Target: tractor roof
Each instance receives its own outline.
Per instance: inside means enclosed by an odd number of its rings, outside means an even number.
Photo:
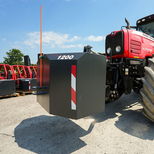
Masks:
[[[136,25],[140,25],[148,23],[152,21],[154,21],[154,14],[147,16],[138,20],[137,19]]]

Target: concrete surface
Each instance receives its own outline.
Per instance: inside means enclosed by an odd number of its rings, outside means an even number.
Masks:
[[[142,108],[138,102],[139,99],[138,96],[133,93],[128,96],[124,96],[119,100],[115,102],[107,104],[105,113],[100,113],[83,119],[77,120],[66,119],[61,117],[49,115],[36,101],[36,96],[32,95],[23,96],[4,99],[0,99],[0,153],[5,154],[31,153],[48,154],[46,153],[54,154],[58,153],[59,154],[77,153],[90,154],[136,154],[154,154],[154,124],[152,123],[143,116],[141,112],[141,108]]]

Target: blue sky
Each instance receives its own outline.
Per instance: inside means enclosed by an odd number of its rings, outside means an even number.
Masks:
[[[83,50],[83,46],[88,44],[92,46],[95,51],[103,52],[104,48],[105,36],[109,33],[115,30],[119,30],[121,26],[125,25],[124,19],[126,16],[131,23],[131,25],[135,25],[137,19],[145,16],[154,13],[154,0],[111,0],[0,0],[0,62],[3,61],[3,57],[7,55],[4,53],[10,50],[10,49],[15,48],[20,49],[25,54],[30,56],[33,63],[36,63],[37,58],[37,54],[39,51],[39,9],[41,4],[43,7],[43,53],[66,52],[78,52]]]

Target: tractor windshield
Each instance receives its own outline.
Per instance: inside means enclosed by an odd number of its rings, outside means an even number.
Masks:
[[[154,37],[154,20],[153,22],[141,25],[138,25],[138,30],[143,32],[144,33],[145,33],[151,36],[152,37]]]

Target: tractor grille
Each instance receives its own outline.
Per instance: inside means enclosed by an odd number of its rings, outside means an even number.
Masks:
[[[131,40],[130,43],[130,48],[132,53],[140,53],[141,51],[141,42],[135,40]]]
[[[124,42],[123,44],[124,40],[123,34],[124,35],[122,31],[119,32],[115,33],[112,34],[112,33],[106,37],[106,54],[109,56],[118,55],[123,53],[124,47]],[[121,46],[121,51],[117,53],[115,49],[116,47],[117,46]],[[112,49],[112,52],[109,54],[107,54],[107,49],[110,48]]]

